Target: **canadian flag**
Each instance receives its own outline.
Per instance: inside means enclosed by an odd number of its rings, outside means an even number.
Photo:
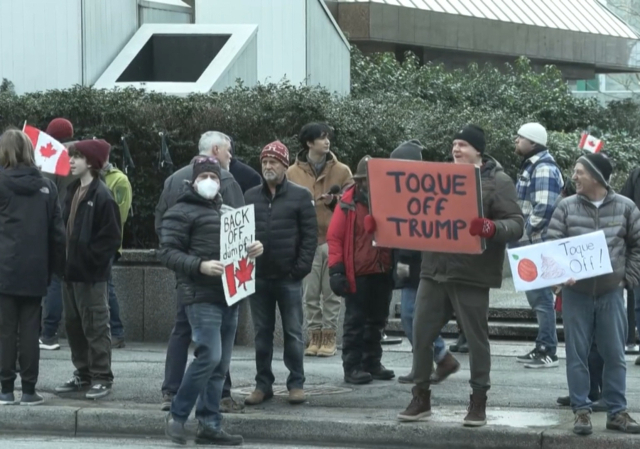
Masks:
[[[62,144],[49,135],[42,131],[29,125],[25,125],[23,131],[30,139],[34,148],[36,165],[44,172],[63,176],[67,176],[70,171],[70,160],[67,148]]]
[[[594,137],[588,133],[584,132],[581,136],[579,144],[579,148],[585,150],[595,153],[597,153],[601,151],[604,145],[603,141]]]

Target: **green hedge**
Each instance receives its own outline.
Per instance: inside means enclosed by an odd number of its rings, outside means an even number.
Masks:
[[[472,65],[466,70],[446,71],[440,66],[430,65],[420,66],[410,54],[401,65],[389,55],[364,56],[356,51],[352,59],[352,94],[348,97],[336,97],[322,89],[279,83],[248,88],[241,85],[220,94],[194,95],[184,98],[155,94],[133,89],[107,91],[83,87],[17,96],[8,91],[0,93],[0,128],[19,126],[26,120],[43,129],[52,118],[63,116],[73,121],[78,138],[102,137],[114,145],[113,160],[121,166],[120,136],[125,135],[136,166],[131,178],[134,190],[134,214],[125,228],[125,247],[153,247],[158,243],[153,230],[153,211],[168,172],[158,168],[156,164],[160,147],[160,132],[165,132],[170,152],[176,168],[186,164],[197,151],[197,140],[204,131],[214,129],[228,133],[238,141],[237,154],[257,168],[259,151],[268,142],[280,138],[294,154],[300,149],[296,137],[300,128],[309,121],[326,121],[335,128],[335,136],[332,145],[339,158],[354,168],[362,155],[385,156],[403,140],[418,137],[425,146],[427,159],[441,161],[449,154],[453,134],[465,123],[477,123],[487,132],[488,151],[500,161],[510,175],[515,176],[520,162],[513,152],[516,131],[525,121],[538,120],[551,130],[550,147],[568,174],[578,154],[577,145],[580,132],[587,127],[598,130],[606,140],[606,148],[616,163],[616,183],[622,182],[630,168],[640,162],[637,153],[640,112],[633,102],[614,103],[607,107],[573,97],[556,69],[548,66],[542,73],[535,73],[524,59],[502,69]]]

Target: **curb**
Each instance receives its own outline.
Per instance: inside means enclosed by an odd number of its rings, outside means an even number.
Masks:
[[[283,443],[328,444],[378,446],[387,448],[412,447],[427,447],[435,449],[458,449],[485,448],[500,449],[567,448],[574,447],[582,449],[623,449],[640,447],[640,437],[609,432],[597,433],[589,437],[577,437],[569,430],[553,428],[549,430],[498,426],[488,426],[481,428],[467,428],[455,423],[401,423],[382,421],[347,419],[322,419],[287,415],[257,414],[225,415],[224,427],[228,432],[242,435],[246,440]],[[166,413],[154,410],[136,409],[88,408],[51,406],[27,407],[10,406],[0,408],[0,433],[12,432],[50,434],[73,436],[129,436],[159,437],[164,435],[164,420]],[[189,420],[188,430],[195,431],[195,420]]]

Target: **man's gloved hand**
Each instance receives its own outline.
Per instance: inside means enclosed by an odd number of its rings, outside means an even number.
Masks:
[[[398,278],[400,279],[404,279],[409,277],[410,275],[410,267],[409,265],[398,262],[396,269],[396,273]]]
[[[330,287],[334,294],[338,296],[343,297],[348,293],[349,289],[349,282],[344,274],[335,274],[330,276]]]
[[[373,216],[371,215],[366,215],[364,219],[364,226],[366,233],[371,234],[373,234],[376,230],[376,222]]]
[[[469,232],[472,236],[479,236],[486,239],[492,238],[495,234],[496,230],[496,226],[494,222],[488,219],[484,218],[476,218],[471,221]]]

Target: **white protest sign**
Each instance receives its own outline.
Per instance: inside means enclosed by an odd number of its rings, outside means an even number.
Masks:
[[[605,236],[603,230],[592,233],[508,250],[507,252],[516,291],[527,291],[562,284],[570,279],[581,280],[607,274],[613,272]]]
[[[230,306],[255,293],[255,261],[247,257],[247,248],[255,239],[255,222],[254,205],[249,205],[223,214],[221,218],[220,247],[220,260],[225,266],[225,271],[222,279],[227,303]]]

